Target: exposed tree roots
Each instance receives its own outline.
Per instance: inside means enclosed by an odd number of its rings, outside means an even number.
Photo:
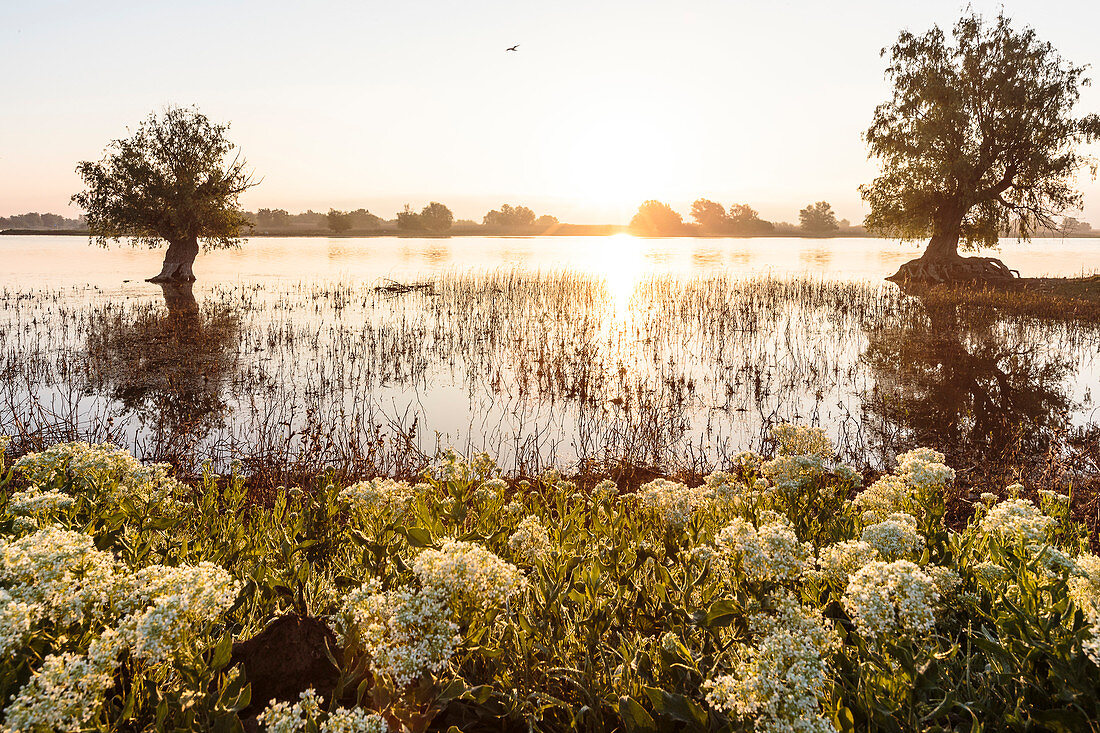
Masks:
[[[1003,282],[1015,280],[1019,277],[1019,272],[1010,269],[997,258],[971,257],[929,258],[923,257],[904,263],[894,275],[885,279],[899,284],[904,282],[923,283],[981,282]]]

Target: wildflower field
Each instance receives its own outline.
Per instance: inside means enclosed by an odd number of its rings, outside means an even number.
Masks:
[[[949,530],[942,517],[954,472],[937,452],[921,448],[899,456],[892,471],[871,481],[834,459],[834,448],[821,429],[781,425],[773,428],[776,456],[741,453],[697,487],[659,478],[625,494],[610,480],[591,486],[548,473],[533,481],[506,480],[487,455],[442,454],[418,484],[384,478],[343,486],[325,476],[259,500],[236,472],[182,484],[162,465],[143,465],[113,445],[61,444],[5,462],[0,444],[0,723],[3,731],[149,730],[390,731],[719,731],[1100,730],[1100,558],[1090,553],[1087,530],[1070,519],[1072,496],[1014,485],[976,499],[967,526]]]

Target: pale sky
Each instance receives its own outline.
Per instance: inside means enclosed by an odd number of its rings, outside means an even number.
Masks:
[[[856,189],[876,174],[860,136],[887,92],[879,50],[905,28],[920,32],[936,22],[948,28],[967,4],[953,1],[703,1],[409,2],[233,0],[81,0],[0,0],[0,216],[39,210],[77,215],[67,200],[80,186],[73,170],[77,160],[100,158],[105,144],[165,104],[196,105],[212,119],[232,122],[231,135],[263,182],[242,199],[246,208],[366,208],[388,219],[405,203],[445,202],[459,218],[477,219],[503,202],[520,203],[570,222],[625,222],[643,199],[664,199],[685,214],[695,197],[752,204],[768,219],[797,221],[797,210],[810,201],[829,200],[840,216],[858,222],[866,212]],[[1033,26],[1071,62],[1100,66],[1100,3],[1093,0],[1004,1],[1009,16]],[[1100,183],[1084,178],[1085,218],[1100,226]],[[1100,111],[1100,85],[1085,90],[1078,112]],[[1002,3],[972,2],[974,9],[993,15]]]

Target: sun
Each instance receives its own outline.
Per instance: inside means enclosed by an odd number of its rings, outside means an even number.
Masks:
[[[677,176],[678,163],[675,150],[669,146],[668,132],[658,120],[617,110],[594,114],[577,127],[568,147],[566,176],[575,195],[590,204],[618,209],[636,207],[641,201],[662,195]]]

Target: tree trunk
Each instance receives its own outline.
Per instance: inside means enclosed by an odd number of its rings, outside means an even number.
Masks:
[[[900,284],[905,282],[933,284],[981,281],[1009,281],[1014,279],[1013,270],[1009,270],[998,258],[963,257],[958,254],[958,245],[961,234],[962,216],[955,207],[951,207],[936,218],[933,227],[933,234],[925,251],[921,257],[903,264],[895,274],[886,279]]]
[[[148,282],[160,283],[171,282],[195,282],[195,278],[192,267],[199,250],[198,242],[196,237],[186,237],[170,241],[165,257],[162,270],[157,276],[148,279]]]

